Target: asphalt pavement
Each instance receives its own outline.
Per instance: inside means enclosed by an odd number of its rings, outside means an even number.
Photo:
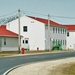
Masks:
[[[0,57],[0,75],[3,75],[6,71],[15,66],[23,64],[27,64],[35,62],[43,61],[52,60],[60,59],[64,58],[75,57],[75,52],[61,52],[57,53],[49,53],[39,54],[27,55],[19,56],[5,57]]]

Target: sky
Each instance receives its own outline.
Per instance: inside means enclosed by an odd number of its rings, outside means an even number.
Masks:
[[[11,15],[13,14],[12,11],[13,12],[17,13],[19,8],[23,14],[28,15],[40,17],[47,18],[47,15],[50,14],[50,19],[59,23],[64,24],[75,24],[75,0],[0,0],[0,14],[0,18],[3,18],[1,16],[6,17],[2,15],[7,15],[8,13],[8,17],[10,13],[12,13]],[[60,17],[55,17],[58,16]]]

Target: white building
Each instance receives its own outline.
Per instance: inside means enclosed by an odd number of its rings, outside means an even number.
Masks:
[[[66,49],[66,31],[67,31],[65,27],[55,22],[51,21],[50,20],[50,24],[49,28],[50,26],[49,30],[50,28],[50,33],[48,33],[48,20],[46,19],[34,17],[28,16],[24,16],[20,18],[20,32],[23,37],[21,40],[21,47],[24,47],[26,49],[33,50],[37,50],[38,47],[40,50],[48,50],[49,48],[49,44],[50,46],[50,49],[54,48],[53,47],[53,41],[57,42],[60,41],[62,45],[62,49]],[[7,24],[7,29],[8,29],[16,33],[18,33],[18,19],[15,20]],[[50,40],[50,44],[49,43],[49,38]],[[50,36],[47,35],[50,34]]]
[[[67,33],[67,49],[71,49],[75,50],[75,25],[64,25],[67,29],[68,30]]]
[[[0,51],[18,51],[18,34],[15,33],[8,30],[7,30],[5,25],[1,25],[3,26],[0,26]]]

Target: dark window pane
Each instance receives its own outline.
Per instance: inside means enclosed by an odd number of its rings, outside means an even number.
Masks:
[[[28,40],[26,40],[25,43],[28,44]]]
[[[57,32],[57,27],[56,29],[56,34]]]
[[[62,33],[62,28],[61,30],[61,35]]]
[[[67,32],[67,36],[69,37],[69,32]]]
[[[23,43],[24,45],[24,41],[23,39]]]
[[[6,42],[4,42],[4,45],[6,45]]]
[[[63,35],[64,33],[64,28],[63,30]]]
[[[60,31],[58,27],[58,29],[58,34]]]
[[[64,39],[63,41],[63,46],[64,44]]]
[[[66,39],[65,41],[65,46],[66,44]]]
[[[27,26],[23,26],[23,31],[26,32],[27,32]]]
[[[53,34],[55,32],[55,28],[53,28]]]
[[[6,45],[6,38],[4,38],[4,45]]]

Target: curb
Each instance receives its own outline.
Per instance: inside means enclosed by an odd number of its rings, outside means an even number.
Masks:
[[[17,68],[27,65],[37,63],[42,62],[44,61],[37,61],[39,62],[34,62],[23,64],[15,66],[11,68],[4,73],[2,74],[4,75],[8,75],[8,73]]]
[[[10,57],[21,56],[32,55],[44,54],[49,53],[59,53],[63,52],[61,53],[66,52],[74,52],[72,51],[56,51],[54,52],[47,52],[35,53],[23,54],[16,55],[6,56],[2,56],[5,57]]]
[[[13,67],[6,71],[3,75],[8,75],[8,73],[17,68],[21,66],[22,65],[18,65],[18,66]]]
[[[17,68],[27,65],[34,63],[37,63],[42,61],[37,61],[39,62],[34,62],[23,64],[15,66],[11,68],[4,73],[2,74],[4,75],[8,75],[8,73]]]
[[[21,64],[21,65],[15,66],[6,71],[3,75],[8,75],[8,73],[17,68],[19,67],[22,67],[23,65],[27,65],[27,64]],[[28,63],[29,64],[29,63]]]

